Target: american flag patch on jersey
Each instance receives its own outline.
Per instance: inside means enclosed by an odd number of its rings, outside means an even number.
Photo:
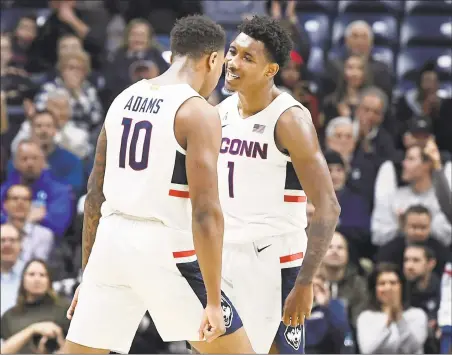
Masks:
[[[266,125],[254,124],[252,132],[261,133],[263,133],[265,129]]]

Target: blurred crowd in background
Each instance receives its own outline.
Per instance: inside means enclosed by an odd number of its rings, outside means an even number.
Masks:
[[[50,353],[58,350],[70,325],[65,315],[67,306],[80,280],[82,218],[87,179],[91,171],[96,140],[110,103],[119,92],[136,81],[157,76],[169,67],[169,33],[176,19],[189,14],[204,13],[225,27],[230,42],[236,34],[236,25],[249,16],[267,14],[280,21],[292,35],[294,46],[288,66],[280,70],[276,79],[277,86],[290,93],[311,111],[342,209],[339,224],[322,266],[314,282],[314,307],[311,318],[306,322],[306,353],[451,353],[452,231],[451,185],[452,123],[452,0],[401,1],[327,0],[267,1],[89,0],[1,0],[1,325],[2,353]],[[187,352],[184,343],[162,343],[149,315],[145,314],[138,330],[130,353]],[[228,95],[221,80],[208,101],[215,105]],[[308,203],[308,220],[315,207]],[[54,339],[43,341],[47,334],[55,334]]]

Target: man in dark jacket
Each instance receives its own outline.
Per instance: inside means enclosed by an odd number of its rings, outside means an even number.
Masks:
[[[408,244],[413,243],[421,243],[433,251],[436,257],[436,262],[433,271],[439,278],[442,274],[446,262],[452,261],[452,254],[449,249],[445,248],[443,244],[430,236],[431,226],[431,215],[428,209],[421,205],[413,205],[407,209],[402,218],[402,227],[399,235],[380,248],[377,255],[377,262],[389,262],[397,264],[402,268],[403,264],[403,255]]]

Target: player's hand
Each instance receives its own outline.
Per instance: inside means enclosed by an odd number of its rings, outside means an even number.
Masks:
[[[294,327],[303,324],[305,319],[310,317],[312,307],[313,303],[313,284],[312,283],[308,284],[296,284],[291,291],[288,296],[285,302],[283,312],[283,316],[282,320],[285,325]]]
[[[75,309],[77,305],[78,300],[79,290],[81,286],[81,283],[77,288],[75,292],[70,306],[67,311],[67,313],[66,315],[69,320],[71,320],[74,313]]]
[[[203,318],[199,330],[199,340],[202,341],[204,340],[208,342],[211,342],[220,336],[224,334],[226,330],[224,320],[223,313],[221,305],[215,306],[207,305],[204,311]]]

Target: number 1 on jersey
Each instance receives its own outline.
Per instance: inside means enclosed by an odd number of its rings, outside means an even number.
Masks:
[[[234,172],[234,162],[229,161],[228,164],[229,171],[228,176],[229,195],[230,198],[234,198],[233,178]]]
[[[148,121],[140,121],[135,124],[130,144],[129,151],[129,166],[134,170],[138,171],[146,169],[148,166],[150,143],[152,128],[152,124]],[[132,119],[124,117],[122,123],[124,127],[122,136],[121,143],[119,158],[119,168],[125,168],[126,164],[126,154],[128,143],[129,136],[131,128],[133,122]],[[139,134],[142,129],[145,130],[145,134],[142,151],[140,162],[136,160],[137,141],[138,141]]]

